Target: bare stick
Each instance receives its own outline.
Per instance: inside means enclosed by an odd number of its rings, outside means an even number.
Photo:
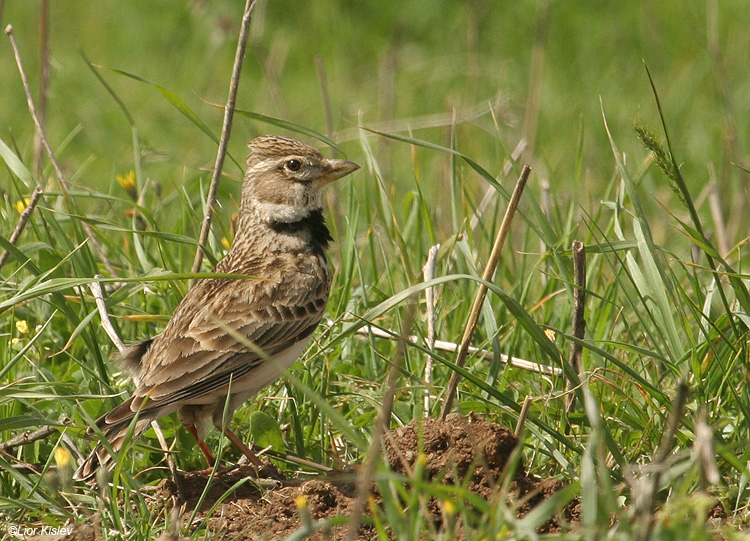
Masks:
[[[246,0],[245,8],[242,20],[230,83],[217,155],[208,194],[205,212],[198,243],[196,254],[192,268],[192,273],[197,273],[200,269],[203,257],[203,247],[207,241],[210,228],[215,201],[224,161],[231,132],[232,122],[241,71],[244,60],[252,11],[257,0]],[[190,279],[191,286],[195,283],[195,279]]]
[[[27,100],[28,108],[34,122],[40,139],[55,170],[59,182],[65,197],[75,204],[73,197],[69,194],[70,188],[65,176],[56,158],[46,135],[35,106],[26,74],[17,44],[13,35],[13,29],[10,24],[4,29],[10,40],[21,79]],[[81,221],[80,224],[100,259],[112,277],[118,276],[114,269],[106,258],[100,245],[87,222]]]
[[[509,356],[505,354],[500,354],[498,360],[515,368],[552,376],[559,376],[563,375],[562,369],[515,357]],[[366,336],[371,335],[378,338],[397,340],[405,340],[415,344],[418,344],[422,342],[421,338],[414,335],[410,335],[405,337],[399,337],[394,331],[381,329],[370,325],[365,325],[355,331],[355,334]],[[457,343],[440,340],[435,340],[434,345],[435,350],[451,352],[457,352],[461,346]],[[469,353],[482,358],[490,358],[494,356],[494,352],[478,348],[473,346],[469,346]],[[329,320],[329,325],[333,324],[333,320]]]
[[[41,188],[37,186],[32,193],[29,203],[21,214],[15,229],[11,235],[9,240],[10,244],[15,244],[19,238],[25,227],[43,192]],[[5,249],[0,257],[0,267],[2,267],[6,261],[9,255],[8,251]]]
[[[335,469],[309,460],[285,453],[275,451],[271,449],[258,447],[260,446],[251,445],[252,450],[256,452],[258,456],[265,455],[314,469],[324,472],[329,473],[336,471]]]
[[[39,440],[45,439],[50,435],[58,432],[59,427],[55,425],[46,425],[34,431],[26,431],[4,442],[0,443],[0,451],[8,452],[18,447],[27,445]],[[69,419],[65,418],[62,422],[63,426],[70,423]]]
[[[186,501],[187,499],[182,480],[182,477],[179,472],[165,437],[157,421],[155,420],[150,423],[156,435],[159,442],[160,446],[164,452],[168,467],[177,488],[178,494],[181,501]]]
[[[665,469],[667,458],[672,451],[674,438],[682,422],[684,410],[689,393],[689,386],[682,380],[678,385],[676,394],[672,402],[672,411],[665,431],[658,449],[655,454],[651,467],[653,474],[650,480],[650,485],[640,497],[634,499],[635,516],[640,524],[640,531],[637,537],[638,541],[646,541],[650,539],[655,520],[654,511],[655,498],[659,489],[661,476]]]
[[[532,401],[532,397],[527,394],[522,405],[517,424],[514,434],[516,438],[520,438],[522,432],[526,422]]]
[[[350,513],[348,529],[345,539],[349,541],[353,541],[358,538],[358,532],[361,519],[370,492],[375,470],[380,452],[383,436],[390,423],[399,374],[403,363],[406,341],[400,340],[387,376],[386,385],[382,406],[374,429],[373,440],[357,478],[357,496]],[[410,305],[404,318],[401,335],[406,336],[412,323],[415,306]]]
[[[94,297],[95,301],[100,317],[102,327],[113,343],[117,348],[120,353],[126,348],[124,344],[117,333],[112,324],[107,311],[106,304],[104,299],[100,282],[97,281],[89,283],[89,287]],[[95,278],[100,278],[98,274]]]
[[[427,317],[427,348],[432,352],[435,348],[435,327],[436,323],[435,304],[435,294],[434,287],[430,287],[425,290],[425,294]],[[428,354],[426,359],[424,372],[425,388],[423,400],[424,416],[429,417],[431,397],[431,389],[433,365],[433,360],[431,354]],[[424,280],[429,281],[433,279],[435,274],[436,260],[440,245],[438,244],[431,247],[428,253],[428,257],[423,269]]]
[[[511,224],[530,173],[531,169],[528,165],[524,165],[509,202],[501,224],[496,236],[492,250],[484,270],[482,278],[485,282],[491,281],[494,275]],[[470,342],[479,317],[484,300],[488,289],[486,285],[480,284],[473,303],[460,345],[456,361],[456,366],[463,367],[469,351]],[[444,420],[452,408],[459,379],[459,372],[453,372],[448,385],[440,419]]]
[[[586,326],[585,315],[586,261],[585,247],[582,242],[577,240],[572,243],[572,250],[574,281],[574,295],[573,318],[572,327],[573,337],[580,340],[584,339]],[[580,378],[582,374],[582,365],[581,360],[583,348],[581,344],[577,341],[572,341],[570,351],[570,363]],[[567,410],[569,413],[575,408],[575,395],[572,391],[573,387],[573,382],[566,379],[566,391],[571,392],[568,396]]]

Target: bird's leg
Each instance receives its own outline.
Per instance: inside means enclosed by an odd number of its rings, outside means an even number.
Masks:
[[[229,428],[224,428],[224,434],[248,459],[252,464],[258,468],[263,468],[266,466],[255,453]]]
[[[199,435],[195,425],[191,424],[184,424],[184,426],[193,437],[196,441],[199,447],[205,456],[210,467],[214,467],[216,460],[208,446]]]

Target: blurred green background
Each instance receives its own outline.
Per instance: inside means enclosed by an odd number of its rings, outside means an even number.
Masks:
[[[746,67],[750,36],[746,29],[747,4],[742,1],[671,1],[651,2],[435,0],[277,2],[258,1],[239,93],[238,108],[287,119],[326,134],[327,128],[316,58],[320,59],[327,81],[334,139],[345,144],[357,136],[356,123],[402,134],[410,127],[415,137],[450,145],[452,114],[457,117],[456,146],[495,173],[521,136],[531,140],[524,159],[534,165],[537,179],[549,178],[554,202],[574,199],[586,209],[599,202],[599,190],[612,176],[613,162],[601,119],[600,97],[619,148],[639,162],[645,155],[630,127],[636,118],[658,129],[658,117],[643,61],[649,66],[661,97],[675,148],[695,197],[708,182],[710,163],[729,199],[744,202],[745,177],[732,163],[746,164],[750,83]],[[50,1],[51,72],[47,121],[53,147],[75,132],[61,159],[70,165],[74,182],[101,188],[134,167],[131,133],[125,117],[82,59],[80,50],[95,64],[136,74],[179,94],[218,135],[222,112],[208,104],[225,102],[243,1],[103,0],[96,2]],[[146,173],[168,187],[212,167],[216,146],[150,86],[106,71],[101,72],[134,117],[144,146]],[[0,139],[14,142],[25,158],[32,154],[33,128],[7,37],[0,39]],[[2,25],[12,24],[35,92],[38,88],[40,1],[5,0],[2,10]],[[281,130],[237,117],[229,151],[241,162],[251,137]],[[648,178],[662,203],[672,197],[664,183]],[[429,180],[443,173],[438,169],[423,171],[425,192],[430,198]],[[407,153],[393,156],[393,162],[411,168]],[[240,171],[228,162],[226,173],[237,177]],[[398,185],[398,166],[388,178]],[[745,234],[735,230],[735,242]]]

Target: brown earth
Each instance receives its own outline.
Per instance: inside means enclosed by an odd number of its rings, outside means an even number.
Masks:
[[[421,466],[423,478],[449,485],[464,484],[471,492],[487,500],[497,497],[508,473],[506,468],[517,446],[517,440],[509,429],[472,414],[468,418],[452,414],[444,421],[429,419],[416,421],[388,432],[385,439],[388,462],[392,470],[408,476]],[[206,522],[210,539],[244,540],[281,539],[309,524],[328,518],[349,516],[356,502],[355,473],[349,473],[304,480],[283,481],[281,486],[260,491],[253,483],[246,482],[218,505]],[[519,459],[510,483],[509,505],[514,506],[517,516],[524,516],[537,505],[565,486],[560,481],[551,478],[541,479],[525,472]],[[236,468],[213,482],[199,507],[197,518],[205,518],[222,496],[237,482],[253,474],[251,469]],[[187,520],[199,502],[207,481],[205,472],[186,473],[181,483],[185,501],[180,508],[183,521]],[[538,529],[540,533],[558,532],[564,523],[578,523],[580,503],[575,499],[568,503],[559,515],[551,518]],[[162,482],[157,493],[162,506],[171,507],[179,495],[175,484],[171,479]],[[342,537],[348,527],[344,524],[332,525],[328,531],[318,530],[305,539],[318,540]],[[443,526],[445,507],[441,502],[432,501],[427,504],[436,531]],[[68,539],[94,540],[94,528],[78,526]],[[364,525],[359,531],[359,540],[377,539],[376,531]],[[471,509],[468,503],[458,502],[457,508]],[[177,536],[163,536],[163,540],[178,540]]]

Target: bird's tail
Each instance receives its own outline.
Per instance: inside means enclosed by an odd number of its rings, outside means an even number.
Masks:
[[[98,419],[95,424],[104,435],[112,451],[117,453],[121,450],[127,434],[136,416],[137,412],[132,411],[131,406],[133,401],[132,397]],[[113,457],[108,450],[102,443],[98,443],[87,458],[83,461],[72,477],[76,480],[84,481],[91,484],[95,483],[98,470],[102,468],[111,469],[113,465]],[[152,418],[148,415],[141,415],[135,422],[133,434],[133,440],[146,431]],[[89,427],[88,435],[93,435],[97,432]]]

